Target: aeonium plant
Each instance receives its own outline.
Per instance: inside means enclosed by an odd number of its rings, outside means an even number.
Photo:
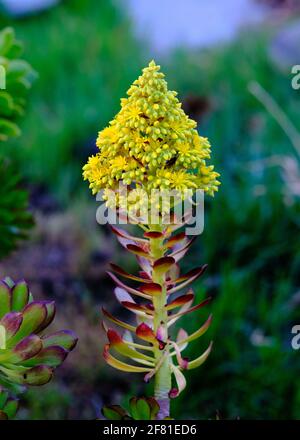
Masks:
[[[14,395],[24,391],[28,386],[43,385],[50,381],[56,368],[61,365],[69,353],[76,346],[77,338],[73,331],[63,330],[48,334],[46,330],[55,317],[55,301],[35,301],[25,281],[14,282],[9,278],[0,281],[0,419],[11,418],[17,408],[15,399],[8,395],[8,391]]]
[[[153,60],[127,92],[128,97],[121,100],[121,110],[105,129],[99,133],[97,144],[100,152],[90,158],[83,170],[84,178],[89,181],[93,194],[101,193],[108,207],[117,212],[118,218],[139,225],[143,232],[143,236],[133,236],[124,230],[112,224],[112,229],[121,245],[136,257],[141,269],[139,275],[132,275],[113,263],[109,275],[116,284],[115,295],[120,304],[135,315],[135,323],[123,322],[103,309],[104,319],[103,326],[108,338],[103,355],[109,365],[125,372],[143,374],[145,382],[154,381],[154,397],[159,409],[151,413],[151,408],[156,408],[155,403],[142,400],[138,404],[148,409],[148,413],[158,419],[170,417],[170,399],[177,397],[186,387],[185,371],[200,367],[211,352],[212,344],[195,359],[187,359],[183,353],[189,343],[201,337],[209,328],[211,316],[193,333],[189,334],[182,328],[175,335],[173,329],[180,318],[205,306],[209,299],[193,306],[194,294],[192,289],[179,293],[204,273],[206,265],[194,269],[185,274],[180,273],[179,263],[190,247],[195,237],[189,238],[186,233],[178,230],[189,220],[190,212],[178,217],[174,200],[166,196],[175,191],[183,203],[187,198],[193,206],[192,196],[199,190],[213,196],[218,189],[218,173],[206,162],[210,157],[210,145],[207,139],[200,136],[195,128],[197,124],[184,113],[174,91],[169,91],[163,74]],[[105,417],[126,417],[126,412],[118,407],[104,407],[103,412]],[[129,286],[123,279],[131,280]],[[153,218],[153,208],[156,213]]]

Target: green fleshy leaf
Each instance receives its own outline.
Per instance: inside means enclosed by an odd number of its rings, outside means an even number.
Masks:
[[[76,344],[78,339],[76,335],[71,331],[66,330],[62,330],[42,338],[43,343],[43,347],[46,348],[52,346],[59,346],[69,351],[73,349],[74,348]]]
[[[16,334],[8,343],[8,348],[12,347],[18,342],[30,334],[35,332],[35,330],[39,328],[46,318],[47,316],[47,310],[44,304],[40,302],[32,302],[26,306],[23,312],[23,321],[18,332]]]
[[[11,312],[9,313],[8,313],[1,319],[0,324],[4,326],[6,333],[6,339],[8,342],[10,338],[14,336],[19,329],[21,325],[23,318],[21,313],[19,312]]]
[[[105,418],[109,420],[123,420],[127,415],[126,411],[121,407],[117,405],[107,405],[102,408],[102,413]]]
[[[10,398],[7,402],[4,408],[4,410],[8,417],[10,419],[14,418],[17,412],[19,404],[18,400]]]
[[[25,281],[21,281],[16,284],[12,290],[12,303],[11,310],[14,311],[21,311],[25,307],[28,302],[29,298],[29,290],[27,285]]]
[[[151,397],[146,399],[150,407],[151,411],[151,420],[155,420],[159,412],[160,408],[159,404],[158,403],[155,398]]]
[[[26,371],[23,375],[23,383],[27,384],[28,385],[43,385],[47,383],[51,380],[53,373],[53,369],[47,366],[43,365],[39,366],[38,366]]]
[[[57,346],[53,346],[41,350],[37,355],[29,359],[21,364],[27,367],[31,367],[39,365],[46,365],[55,368],[62,364],[66,357],[68,353],[64,348]]]
[[[7,400],[8,396],[8,392],[3,390],[2,391],[0,386],[0,409],[4,409],[3,408]]]
[[[49,326],[53,320],[55,316],[56,310],[55,302],[53,301],[43,301],[41,302],[46,308],[47,315],[46,318],[36,330],[36,332],[40,332]]]
[[[10,309],[11,295],[10,290],[6,283],[4,281],[0,281],[0,318],[1,318],[10,311]]]
[[[133,397],[130,401],[130,408],[131,414],[135,421],[136,420],[150,420],[151,418],[151,410],[150,406],[145,398],[139,398]]]
[[[11,351],[12,356],[14,356],[14,359],[10,359],[10,362],[15,363],[22,363],[28,359],[30,359],[37,355],[41,350],[42,348],[42,342],[39,336],[33,334],[29,336],[28,336],[17,344],[15,348]]]

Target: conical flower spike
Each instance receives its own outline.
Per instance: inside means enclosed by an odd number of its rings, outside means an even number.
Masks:
[[[44,335],[44,330],[51,324],[55,315],[55,305],[53,301],[34,301],[27,285],[24,281],[16,283],[9,279],[0,281],[0,382],[3,386],[18,389],[18,385],[43,385],[51,379],[54,369],[61,365],[71,350],[76,346],[77,338],[73,332],[65,330],[48,335]]]

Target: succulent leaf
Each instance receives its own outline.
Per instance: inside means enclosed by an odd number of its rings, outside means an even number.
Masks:
[[[7,279],[0,282],[0,302],[1,308],[0,331],[0,384],[7,388],[18,390],[18,385],[41,385],[46,383],[51,379],[54,369],[62,363],[70,351],[76,346],[77,338],[73,332],[63,330],[48,336],[41,334],[51,323],[55,315],[55,305],[53,301],[33,301],[27,285],[24,281],[17,283]]]

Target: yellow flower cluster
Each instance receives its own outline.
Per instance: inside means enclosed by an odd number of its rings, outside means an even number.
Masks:
[[[143,69],[143,74],[132,84],[127,93],[128,97],[121,100],[121,110],[105,129],[100,132],[97,141],[99,153],[89,158],[88,162],[83,168],[84,179],[89,181],[93,194],[103,189],[117,189],[120,181],[133,189],[142,188],[150,195],[152,189],[167,190],[190,190],[201,189],[211,195],[218,190],[218,173],[214,171],[214,167],[206,165],[206,160],[210,158],[210,145],[207,139],[200,136],[196,129],[196,122],[190,119],[184,112],[176,96],[176,92],[168,90],[164,75],[152,60],[148,67]]]

